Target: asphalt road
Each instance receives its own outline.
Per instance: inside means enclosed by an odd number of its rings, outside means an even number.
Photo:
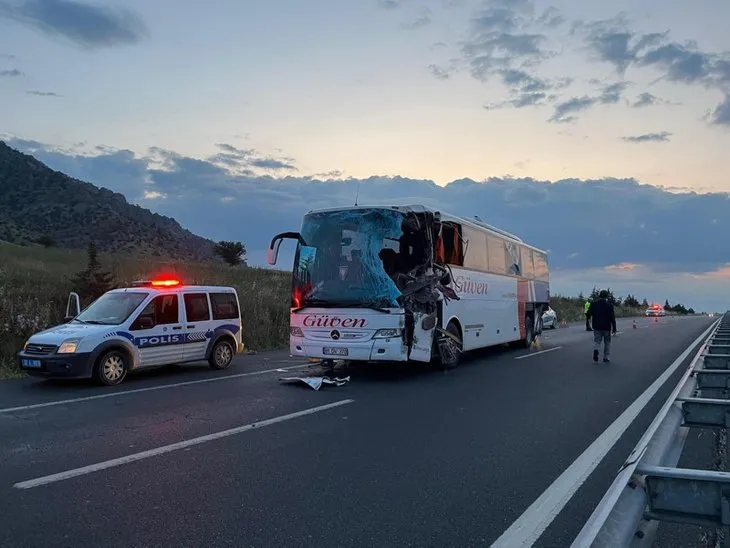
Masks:
[[[242,356],[228,372],[215,372],[203,367],[171,368],[128,378],[123,385],[109,390],[86,383],[58,383],[27,378],[0,383],[0,546],[207,546],[485,546],[501,539],[506,547],[519,545],[510,527],[526,512],[528,527],[537,527],[536,546],[568,546],[683,372],[680,366],[605,455],[587,468],[585,481],[575,479],[574,464],[584,451],[622,414],[713,321],[703,318],[638,318],[635,331],[630,320],[620,320],[610,365],[591,361],[592,337],[579,326],[545,332],[538,349],[517,350],[500,347],[475,354],[451,373],[393,365],[351,367],[351,384],[314,390],[278,382],[280,377],[313,370],[283,353]],[[554,498],[540,509],[527,510],[549,487],[574,484],[564,506]]]

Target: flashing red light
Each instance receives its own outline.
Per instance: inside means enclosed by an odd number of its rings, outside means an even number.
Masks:
[[[154,280],[150,282],[153,287],[173,287],[181,285],[181,281],[177,279],[162,279],[160,280]]]

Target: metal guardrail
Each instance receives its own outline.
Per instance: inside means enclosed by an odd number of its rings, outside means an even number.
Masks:
[[[607,547],[651,547],[659,522],[668,522],[707,525],[722,528],[730,528],[730,472],[676,468],[690,428],[725,429],[730,426],[730,310],[713,324],[709,335],[698,351],[673,392],[619,471],[614,481],[572,544],[570,548]],[[725,534],[726,543],[730,536]]]

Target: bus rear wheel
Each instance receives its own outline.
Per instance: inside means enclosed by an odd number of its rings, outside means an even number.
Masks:
[[[533,316],[527,315],[525,321],[525,325],[526,333],[525,338],[521,340],[521,345],[525,348],[531,347],[535,339],[534,321]]]
[[[463,342],[461,332],[455,321],[450,321],[445,330],[449,335],[442,334],[439,343],[439,355],[441,367],[445,370],[454,369],[459,365],[463,351]]]

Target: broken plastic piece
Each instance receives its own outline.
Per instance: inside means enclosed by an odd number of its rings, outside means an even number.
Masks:
[[[287,377],[279,379],[281,382],[290,383],[301,383],[305,384],[316,391],[320,389],[322,385],[342,386],[346,384],[350,381],[350,376],[342,378],[337,377],[333,378],[325,376],[318,377]]]

